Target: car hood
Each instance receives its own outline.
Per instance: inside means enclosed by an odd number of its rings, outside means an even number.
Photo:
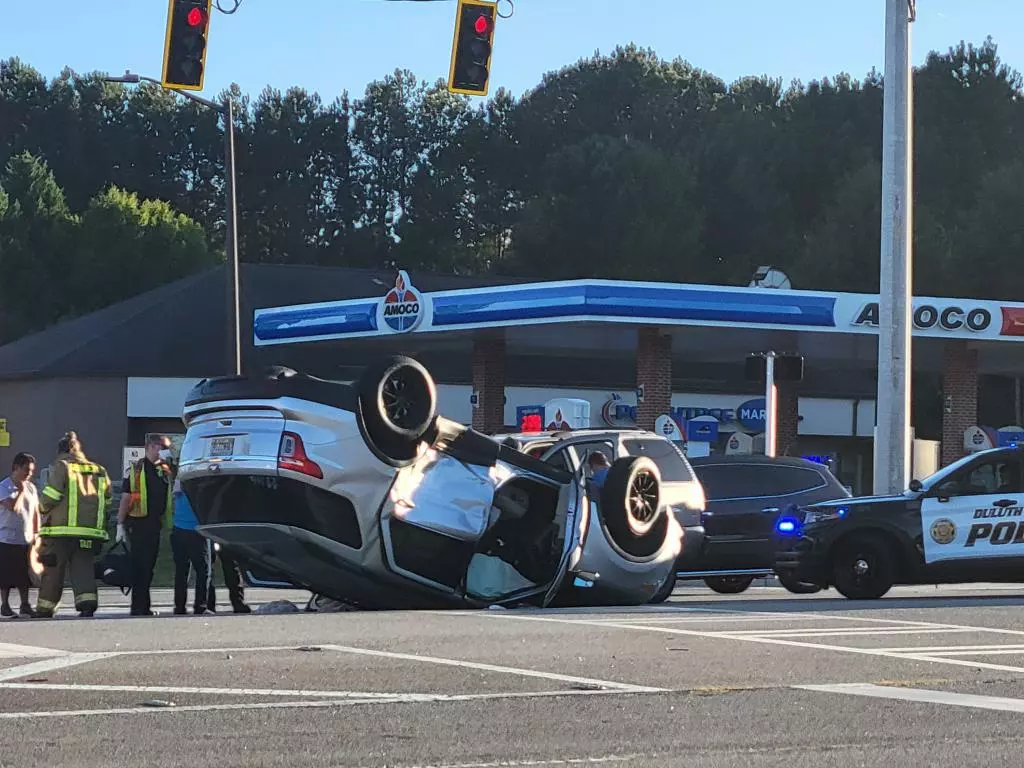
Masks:
[[[859,507],[879,504],[896,503],[903,503],[907,501],[908,497],[902,494],[895,494],[893,495],[870,496],[864,497],[853,497],[831,500],[808,505],[808,508],[819,509],[824,508],[847,507]]]

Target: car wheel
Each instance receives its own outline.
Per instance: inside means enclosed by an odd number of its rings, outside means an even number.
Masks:
[[[672,594],[677,583],[677,574],[674,568],[672,572],[661,587],[649,601],[652,604],[659,604],[665,602]]]
[[[366,435],[375,448],[390,461],[400,463],[415,458],[418,446],[433,425],[436,415],[437,392],[433,379],[424,366],[414,359],[403,356],[392,356],[367,368],[359,382],[359,405]]]
[[[714,591],[721,594],[738,594],[743,592],[749,588],[754,580],[754,576],[720,576],[718,577],[708,577],[704,578],[705,584]]]
[[[661,548],[667,528],[667,517],[661,501],[660,484],[660,473],[655,463],[646,456],[620,458],[614,462],[608,472],[600,498],[600,513],[613,542],[628,555],[643,558],[652,556]]]
[[[895,563],[889,546],[879,536],[868,536],[860,535],[841,543],[833,558],[833,582],[836,588],[845,598],[856,600],[878,599],[888,592],[895,582]]]
[[[818,592],[822,589],[819,585],[806,582],[802,582],[794,578],[792,574],[784,573],[778,573],[777,577],[780,583],[785,589],[794,594],[813,594]]]

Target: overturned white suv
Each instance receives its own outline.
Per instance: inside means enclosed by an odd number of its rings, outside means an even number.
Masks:
[[[582,466],[556,465],[526,454],[510,440],[484,435],[436,414],[436,387],[427,369],[409,357],[390,357],[366,369],[357,382],[327,381],[278,367],[261,376],[205,379],[187,397],[183,418],[187,427],[178,473],[206,537],[229,548],[246,566],[251,582],[301,587],[357,608],[390,609],[529,603],[541,606],[587,604],[632,605],[646,603],[669,581],[682,546],[683,530],[665,502],[658,465],[646,456],[625,456],[614,461],[600,492],[592,487]],[[701,487],[694,480],[693,496],[703,503]]]

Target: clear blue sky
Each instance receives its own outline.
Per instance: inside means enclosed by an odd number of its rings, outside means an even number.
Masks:
[[[491,87],[505,86],[518,96],[538,83],[543,73],[632,41],[668,58],[679,56],[729,81],[751,73],[807,80],[846,71],[859,79],[874,66],[883,70],[884,1],[878,0],[516,0],[513,18],[498,20]],[[300,84],[329,100],[345,89],[358,97],[368,82],[402,67],[430,81],[447,76],[456,2],[396,2],[388,0],[245,0],[235,15],[213,14],[205,93],[212,96],[234,81],[253,97],[267,84],[281,89]],[[79,72],[98,70],[119,74],[127,69],[159,78],[167,0],[122,0],[105,3],[83,0],[49,0],[45,3],[1,0],[0,59],[17,56],[52,78],[66,65]],[[914,62],[919,64],[930,49],[944,50],[962,40],[979,43],[992,34],[1004,61],[1024,71],[1024,0],[918,0],[918,20],[913,27]]]

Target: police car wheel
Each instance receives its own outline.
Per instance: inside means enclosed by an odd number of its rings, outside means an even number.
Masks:
[[[416,455],[418,446],[431,429],[436,417],[437,392],[435,382],[424,366],[414,359],[403,356],[390,356],[365,369],[359,383],[359,408],[366,436],[376,450],[393,463],[410,462]]]
[[[806,582],[802,582],[796,579],[790,574],[777,574],[778,582],[788,591],[794,594],[813,594],[818,592],[822,589],[819,585]]]
[[[895,563],[891,549],[879,535],[859,535],[840,543],[833,561],[833,582],[837,590],[846,598],[856,600],[878,599],[887,593],[895,583]]]

